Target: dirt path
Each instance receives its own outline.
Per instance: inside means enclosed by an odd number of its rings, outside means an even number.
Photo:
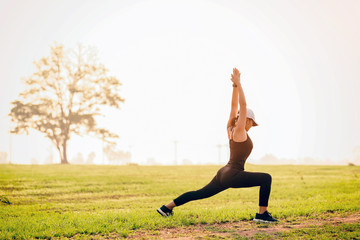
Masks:
[[[276,233],[281,232],[288,231],[296,229],[321,226],[325,224],[332,225],[337,225],[343,223],[356,223],[360,222],[360,213],[357,213],[346,216],[330,216],[326,217],[322,214],[322,219],[301,219],[299,218],[295,220],[283,220],[277,224],[261,224],[250,221],[244,221],[228,223],[207,225],[196,225],[187,227],[169,228],[163,229],[156,231],[143,231],[145,230],[137,231],[135,234],[128,237],[130,239],[175,239],[179,240],[211,238],[218,239],[227,239],[235,237],[239,238],[243,237],[247,238],[251,238],[260,233],[265,233],[276,238]]]

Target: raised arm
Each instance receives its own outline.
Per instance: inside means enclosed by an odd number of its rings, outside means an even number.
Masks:
[[[243,89],[240,82],[240,74],[241,74],[238,69],[234,68],[231,80],[232,80],[235,85],[237,85],[236,90],[237,88],[239,99],[239,106],[240,104],[239,116],[235,130],[237,132],[245,131],[246,118],[247,112],[247,106],[245,97]]]
[[[229,119],[227,124],[227,128],[228,130],[231,125],[231,123],[232,119],[236,118],[238,109],[239,99],[239,95],[237,87],[234,87],[235,85],[233,87],[232,93],[231,108]]]

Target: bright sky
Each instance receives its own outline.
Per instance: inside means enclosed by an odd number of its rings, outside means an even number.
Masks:
[[[226,125],[229,113],[232,90],[230,76],[233,67],[237,67],[242,73],[242,83],[249,108],[253,109],[260,126],[248,131],[255,145],[249,161],[254,163],[266,154],[272,154],[279,158],[299,159],[312,156],[322,163],[341,163],[354,158],[353,149],[360,144],[360,71],[360,1],[356,0],[252,1],[226,0],[173,1],[163,0],[138,1],[132,0],[126,1],[34,0],[30,1],[0,0],[0,151],[10,153],[9,118],[10,103],[24,88],[21,78],[30,76],[34,71],[33,61],[49,55],[51,46],[55,42],[64,44],[66,48],[73,48],[79,43],[98,48],[99,59],[123,84],[121,94],[126,100],[121,109],[107,113],[101,123],[119,135],[118,148],[132,152],[133,162],[145,163],[152,158],[163,164],[172,164],[174,159],[174,140],[178,141],[178,163],[186,159],[194,163],[227,163],[228,149],[223,146],[219,162],[217,144],[227,145]],[[34,133],[29,136],[12,136],[13,163],[26,163],[35,158],[41,163],[52,155],[59,162],[57,153],[49,141]],[[69,156],[70,162],[80,151],[85,158],[93,150],[96,154],[96,162],[101,163],[101,142],[93,139],[74,137],[70,143]]]

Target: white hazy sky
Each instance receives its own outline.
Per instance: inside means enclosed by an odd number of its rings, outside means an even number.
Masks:
[[[227,147],[222,147],[221,158],[219,162],[217,144],[227,144],[226,125],[229,114],[232,88],[229,77],[234,66],[242,72],[242,82],[249,107],[253,109],[260,126],[250,130],[249,134],[254,142],[254,148],[249,160],[254,162],[266,154],[272,154],[279,158],[299,159],[310,156],[324,163],[339,163],[345,159],[352,160],[354,147],[360,145],[360,71],[360,1],[354,0],[251,1],[231,0],[210,1],[202,0],[180,1],[158,0],[141,1],[137,0],[125,1],[34,0],[28,1],[0,0],[0,151],[9,153],[9,116],[10,104],[24,88],[21,78],[30,76],[34,71],[33,61],[50,54],[50,47],[55,41],[64,44],[66,48],[73,48],[79,43],[97,48],[99,60],[123,83],[121,94],[126,100],[121,109],[109,112],[100,122],[120,135],[118,148],[132,151],[134,162],[145,163],[150,157],[164,164],[171,164],[174,159],[174,140],[178,141],[178,162],[187,159],[195,163],[227,163]],[[29,136],[12,136],[13,162],[28,163],[34,158],[41,162],[53,155],[55,161],[59,161],[57,153],[50,143],[39,134],[34,133]],[[93,139],[74,137],[70,142],[69,157],[70,161],[80,152],[86,157],[93,150],[96,154],[96,162],[101,163],[101,142]]]

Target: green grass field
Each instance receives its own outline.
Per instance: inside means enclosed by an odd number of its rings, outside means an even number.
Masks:
[[[243,189],[229,189],[210,198],[191,202],[174,209],[174,217],[163,218],[155,210],[184,192],[201,188],[211,180],[221,166],[217,165],[195,166],[109,166],[83,165],[56,165],[38,166],[16,165],[0,165],[0,239],[63,238],[83,239],[130,238],[164,238],[164,228],[178,236],[191,238],[219,239],[223,238],[236,239],[254,238],[259,239],[330,239],[360,239],[360,225],[358,216],[360,211],[360,167],[356,166],[263,166],[247,165],[245,170],[268,172],[274,177],[268,210],[281,221],[271,232],[268,225],[256,224],[251,221],[257,211],[259,187]],[[249,227],[254,231],[246,237],[244,234]],[[343,220],[335,222],[327,221],[335,218]],[[291,228],[291,224],[298,224],[298,228]],[[344,221],[351,217],[352,221]],[[289,228],[283,231],[281,227]]]

